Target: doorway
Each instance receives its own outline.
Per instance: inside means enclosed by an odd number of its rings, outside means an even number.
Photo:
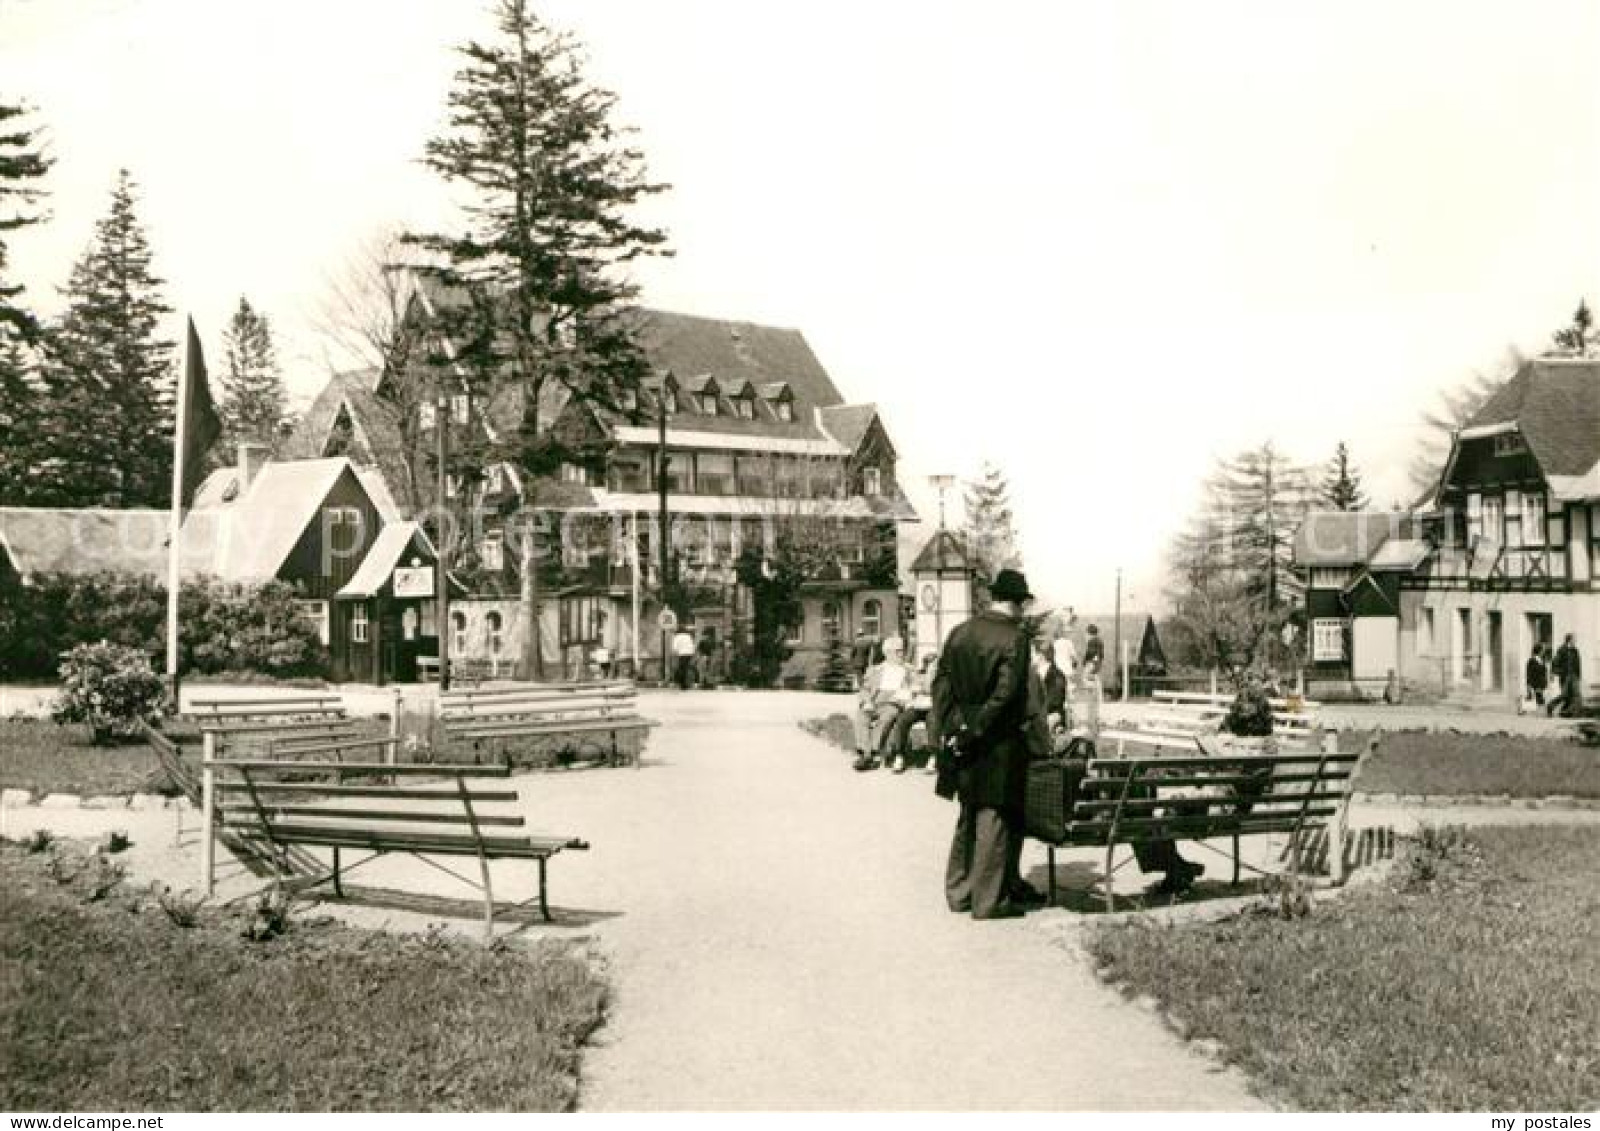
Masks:
[[[1501,692],[1505,686],[1502,612],[1498,611],[1490,611],[1486,613],[1485,670],[1482,674],[1484,690]]]

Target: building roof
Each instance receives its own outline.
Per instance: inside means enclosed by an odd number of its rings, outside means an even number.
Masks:
[[[426,534],[418,523],[409,520],[387,524],[379,533],[355,574],[337,594],[337,598],[364,598],[376,595],[390,580],[396,567],[407,554],[420,551],[431,564],[437,561],[437,556]]]
[[[858,450],[878,415],[876,405],[872,404],[826,406],[819,408],[819,421],[823,430],[841,445],[852,453]]]
[[[334,374],[314,399],[282,447],[280,458],[286,461],[323,459],[341,409],[345,409],[352,429],[352,449],[347,453],[356,463],[377,468],[387,487],[383,500],[374,499],[382,509],[385,502],[407,512],[414,511],[421,501],[397,498],[391,492],[405,493],[407,480],[398,411],[392,402],[375,394],[370,370]]]
[[[350,461],[342,456],[324,459],[269,462],[258,471],[243,496],[229,507],[218,547],[216,572],[229,581],[265,581],[276,575],[343,472],[355,470]]]
[[[965,570],[970,568],[964,547],[959,537],[951,531],[942,530],[936,532],[915,558],[908,572],[912,573]]]
[[[1495,425],[1516,424],[1548,479],[1588,477],[1600,467],[1600,359],[1541,358],[1526,362],[1508,382],[1496,391],[1468,422],[1467,429],[1489,428]]]
[[[1412,517],[1404,512],[1348,511],[1311,511],[1306,515],[1293,540],[1293,563],[1300,567],[1334,567],[1366,564],[1391,537],[1408,537],[1412,529]]]
[[[1375,572],[1387,572],[1392,571],[1409,572],[1417,568],[1430,554],[1431,548],[1427,540],[1395,537],[1388,540],[1380,547],[1367,564],[1369,570]]]

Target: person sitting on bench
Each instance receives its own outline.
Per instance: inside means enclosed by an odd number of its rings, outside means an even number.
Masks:
[[[912,699],[911,674],[903,659],[904,646],[899,637],[888,637],[882,643],[883,661],[869,670],[863,680],[855,712],[852,718],[857,758],[853,768],[858,771],[874,770],[880,763],[880,753],[896,719]]]

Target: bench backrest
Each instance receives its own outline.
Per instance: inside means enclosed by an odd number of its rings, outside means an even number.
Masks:
[[[1152,700],[1158,704],[1188,704],[1217,705],[1225,709],[1234,701],[1235,695],[1223,693],[1187,692],[1159,690],[1152,693]],[[1269,703],[1275,710],[1286,711],[1293,709],[1297,702],[1300,710],[1315,711],[1321,708],[1323,702],[1305,699],[1294,700],[1288,697],[1269,697]]]
[[[1081,787],[1072,825],[1074,839],[1098,843],[1124,836],[1195,836],[1297,831],[1342,815],[1362,753],[1339,750],[1331,740],[1321,750],[1268,754],[1194,754],[1092,759]]]
[[[491,694],[441,698],[440,716],[448,733],[479,724],[499,722],[594,719],[617,719],[637,717],[637,691],[630,682],[611,685],[595,685],[567,690],[528,687]]]
[[[203,763],[213,773],[212,804],[219,825],[228,832],[281,844],[320,843],[345,839],[354,846],[380,848],[392,844],[418,845],[431,839],[443,845],[468,840],[485,846],[525,824],[524,816],[495,808],[518,800],[515,789],[488,787],[468,779],[504,778],[510,771],[504,766],[454,765],[392,765],[376,761],[354,762],[302,759],[213,759]]]

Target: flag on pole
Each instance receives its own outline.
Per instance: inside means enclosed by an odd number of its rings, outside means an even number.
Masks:
[[[181,472],[179,509],[186,509],[190,504],[201,478],[204,455],[221,434],[222,428],[211,395],[201,344],[191,317],[187,325],[187,346],[182,388],[180,394],[174,457]]]

